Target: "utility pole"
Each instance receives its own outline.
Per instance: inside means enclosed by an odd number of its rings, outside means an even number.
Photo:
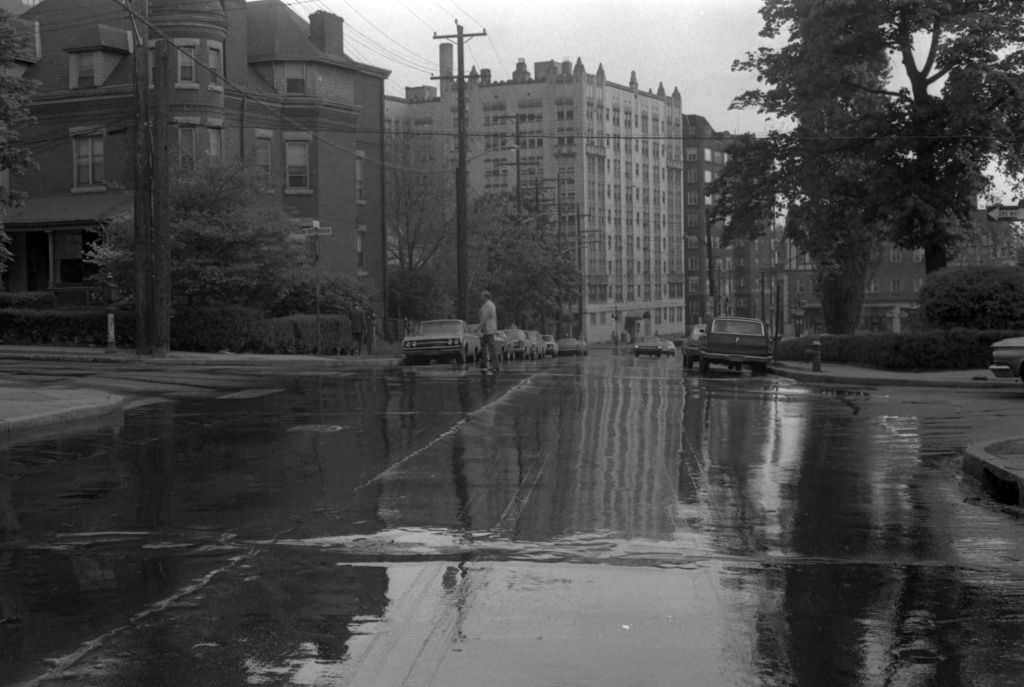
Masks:
[[[457,299],[458,316],[464,320],[468,318],[468,224],[466,176],[467,140],[466,125],[464,43],[468,38],[486,35],[486,31],[478,33],[467,34],[462,26],[456,21],[457,34],[453,35],[442,35],[434,34],[434,39],[457,40],[457,80],[458,164],[456,171],[456,233]]]
[[[154,210],[152,202],[153,178],[153,159],[152,120],[150,115],[149,86],[149,22],[148,0],[131,0],[131,6],[126,6],[135,32],[133,68],[134,98],[134,225],[136,282],[136,349],[139,354],[149,355],[153,353],[151,301],[153,284],[149,278],[152,261],[152,233]]]
[[[170,256],[168,234],[168,183],[166,157],[166,123],[169,118],[168,92],[165,87],[169,65],[168,44],[163,38],[156,40],[152,90],[150,80],[150,35],[149,0],[125,0],[123,5],[128,12],[135,36],[133,65],[134,105],[134,223],[136,284],[136,351],[142,355],[165,356],[169,350],[170,328]]]
[[[151,256],[153,280],[152,295],[152,331],[153,355],[162,357],[167,355],[170,349],[171,271],[169,191],[167,123],[170,119],[169,91],[167,87],[170,64],[170,45],[166,39],[161,38],[156,41],[155,51],[154,106],[151,114],[153,118],[153,154],[152,189],[154,213]]]

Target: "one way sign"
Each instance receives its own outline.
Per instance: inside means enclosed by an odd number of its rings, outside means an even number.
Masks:
[[[1024,208],[1018,207],[1012,207],[997,206],[988,208],[987,213],[988,218],[994,221],[1002,221],[1007,222],[1020,221],[1024,220]]]

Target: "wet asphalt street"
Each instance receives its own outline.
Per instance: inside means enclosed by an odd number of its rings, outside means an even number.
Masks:
[[[443,366],[323,372],[253,368],[138,370],[83,366],[70,371],[79,384],[132,396],[124,419],[7,446],[0,453],[0,685],[351,685],[363,687],[594,685],[1017,686],[1024,681],[1024,525],[1021,511],[994,503],[960,474],[959,450],[1019,424],[1022,390],[814,389],[785,379],[720,372],[684,375],[677,359],[641,359],[599,350],[586,358],[511,364],[496,378]],[[67,382],[66,363],[0,366],[31,383]]]

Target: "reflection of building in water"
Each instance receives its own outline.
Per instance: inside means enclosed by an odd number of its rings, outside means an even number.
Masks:
[[[557,465],[558,481],[567,499],[562,530],[566,532],[609,531],[631,538],[667,539],[672,537],[675,529],[674,511],[681,436],[679,420],[682,416],[682,398],[678,388],[660,379],[633,377],[602,376],[582,379],[579,394],[576,399],[578,420],[562,424]]]

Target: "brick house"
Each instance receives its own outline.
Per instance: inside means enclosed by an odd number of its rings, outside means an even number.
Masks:
[[[321,274],[354,276],[381,304],[385,297],[382,172],[384,84],[388,71],[354,61],[344,54],[343,19],[327,12],[314,12],[306,22],[281,0],[191,0],[150,0],[151,42],[165,36],[172,44],[167,72],[161,75],[168,91],[169,121],[153,123],[165,126],[172,162],[186,167],[203,158],[251,161],[266,175],[269,196],[296,217],[296,226],[318,221],[332,233],[319,239]],[[62,302],[87,302],[91,266],[81,259],[101,224],[132,211],[134,130],[133,61],[135,35],[129,13],[112,0],[43,0],[20,15],[21,20],[36,23],[41,57],[26,67],[23,75],[40,83],[31,109],[37,122],[21,134],[38,168],[11,181],[11,187],[29,194],[24,206],[4,219],[14,256],[3,285],[9,291],[54,291]]]

